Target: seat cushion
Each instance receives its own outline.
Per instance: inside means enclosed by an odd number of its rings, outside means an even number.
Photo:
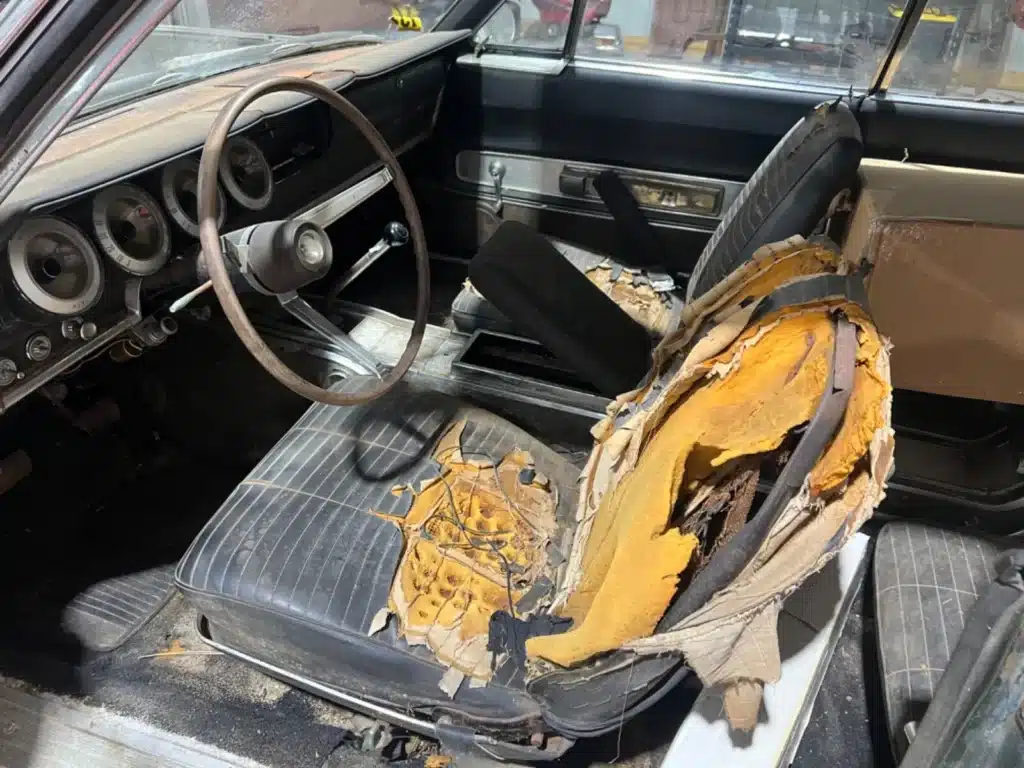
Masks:
[[[907,725],[921,723],[975,603],[993,580],[1000,547],[984,538],[942,529],[915,522],[894,522],[886,525],[877,536],[874,559],[874,582],[879,650],[887,717],[891,741],[898,758],[902,757],[908,746]]]
[[[509,422],[445,395],[403,386],[371,405],[347,409],[314,404],[226,500],[178,564],[176,582],[207,620],[211,637],[229,648],[363,700],[410,712],[448,711],[470,722],[488,721],[508,727],[539,720],[539,712],[512,665],[499,666],[490,683],[481,687],[462,686],[452,699],[438,686],[446,669],[425,646],[411,646],[399,637],[393,615],[381,631],[369,634],[380,609],[386,607],[395,572],[404,548],[400,528],[380,515],[405,516],[412,494],[395,494],[396,487],[416,487],[439,474],[431,453],[448,426],[464,420],[461,442],[465,454],[500,457],[517,448],[531,453],[536,467],[558,491],[557,518],[567,531],[573,512],[577,471],[569,462]],[[337,389],[356,392],[367,380],[352,379],[336,384]]]
[[[653,285],[648,271],[639,268],[622,266],[607,256],[552,238],[547,239],[576,269],[585,274],[620,306],[629,316],[647,329],[651,334],[659,337],[675,326],[683,305],[682,297],[672,290],[664,290],[662,285]],[[452,319],[457,329],[467,333],[484,330],[506,333],[524,332],[523,328],[518,328],[468,280],[452,304]]]

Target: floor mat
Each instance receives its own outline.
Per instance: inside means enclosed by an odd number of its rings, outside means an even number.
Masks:
[[[992,579],[994,561],[998,554],[998,547],[984,539],[915,523],[886,524],[877,538],[874,572],[879,651],[889,731],[897,757],[901,757],[908,745],[906,728],[922,719],[964,627],[964,621],[981,593]]]
[[[85,648],[92,651],[110,651],[119,646],[144,625],[166,602],[173,590],[173,564],[170,564],[105,580],[93,585],[75,597],[65,609],[62,617],[64,628],[76,636]]]

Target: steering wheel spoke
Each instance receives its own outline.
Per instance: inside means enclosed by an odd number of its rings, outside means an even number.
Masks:
[[[282,307],[309,328],[333,344],[345,359],[344,363],[352,375],[368,375],[381,379],[378,362],[371,353],[357,343],[304,300],[295,292],[276,296]]]
[[[381,190],[388,186],[393,180],[393,176],[389,168],[385,166],[343,192],[334,196],[322,203],[315,205],[297,216],[297,219],[310,222],[324,228],[333,223]]]

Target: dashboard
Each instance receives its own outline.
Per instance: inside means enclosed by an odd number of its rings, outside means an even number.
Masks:
[[[164,314],[146,315],[145,297],[152,291],[195,287],[198,245],[197,182],[201,144],[220,108],[241,87],[281,73],[315,79],[341,92],[371,120],[398,154],[429,136],[437,116],[450,57],[446,55],[467,33],[422,34],[406,41],[317,53],[235,72],[140,101],[123,110],[71,125],[0,208],[0,237],[5,249],[0,264],[0,413],[55,377],[110,349],[115,356],[133,357],[165,340],[175,329],[174,319]],[[287,91],[260,99],[242,113],[223,151],[219,168],[218,219],[223,233],[261,222],[300,216],[326,226],[391,181],[370,146],[346,120],[323,103]]]

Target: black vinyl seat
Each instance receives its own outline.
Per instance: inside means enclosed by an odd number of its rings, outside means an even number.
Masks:
[[[457,721],[490,722],[505,728],[528,727],[540,721],[541,711],[510,664],[497,669],[492,683],[478,688],[463,685],[453,699],[438,687],[445,669],[425,646],[411,647],[397,636],[394,619],[379,634],[367,635],[378,610],[385,606],[403,547],[400,528],[369,511],[401,516],[404,500],[391,491],[397,486],[413,486],[439,473],[430,452],[439,436],[454,420],[466,420],[462,441],[465,450],[499,457],[516,448],[526,449],[558,490],[557,518],[567,525],[574,515],[577,468],[545,445],[503,419],[441,394],[403,386],[371,405],[349,409],[314,404],[227,499],[189,549],[176,570],[176,582],[204,618],[210,638],[240,653],[291,672],[297,685],[308,680],[395,710],[433,717],[448,711]],[[369,381],[356,378],[340,382],[334,389],[356,392]]]
[[[229,496],[178,563],[175,582],[201,615],[204,633],[218,646],[288,682],[353,708],[383,707],[392,723],[410,717],[443,743],[453,734],[438,731],[438,719],[448,718],[462,729],[454,735],[471,741],[492,728],[504,738],[488,740],[483,754],[521,761],[552,760],[571,746],[570,736],[591,736],[615,730],[623,717],[646,708],[690,673],[679,657],[630,658],[623,652],[610,653],[578,668],[549,671],[525,685],[522,670],[506,660],[485,687],[461,686],[452,698],[439,687],[446,669],[425,646],[410,646],[397,635],[394,617],[380,632],[369,634],[378,610],[385,606],[404,545],[398,527],[370,511],[401,516],[409,494],[394,495],[395,486],[413,486],[439,472],[430,452],[450,424],[465,420],[461,441],[465,453],[501,456],[515,448],[526,450],[557,491],[556,519],[561,531],[553,540],[567,542],[574,528],[579,469],[554,450],[498,416],[419,385],[413,377],[370,405],[346,409],[314,404]],[[506,742],[510,735],[550,734],[552,727],[565,736],[549,738],[544,749]],[[356,392],[372,380],[354,377],[335,384],[334,390]]]

